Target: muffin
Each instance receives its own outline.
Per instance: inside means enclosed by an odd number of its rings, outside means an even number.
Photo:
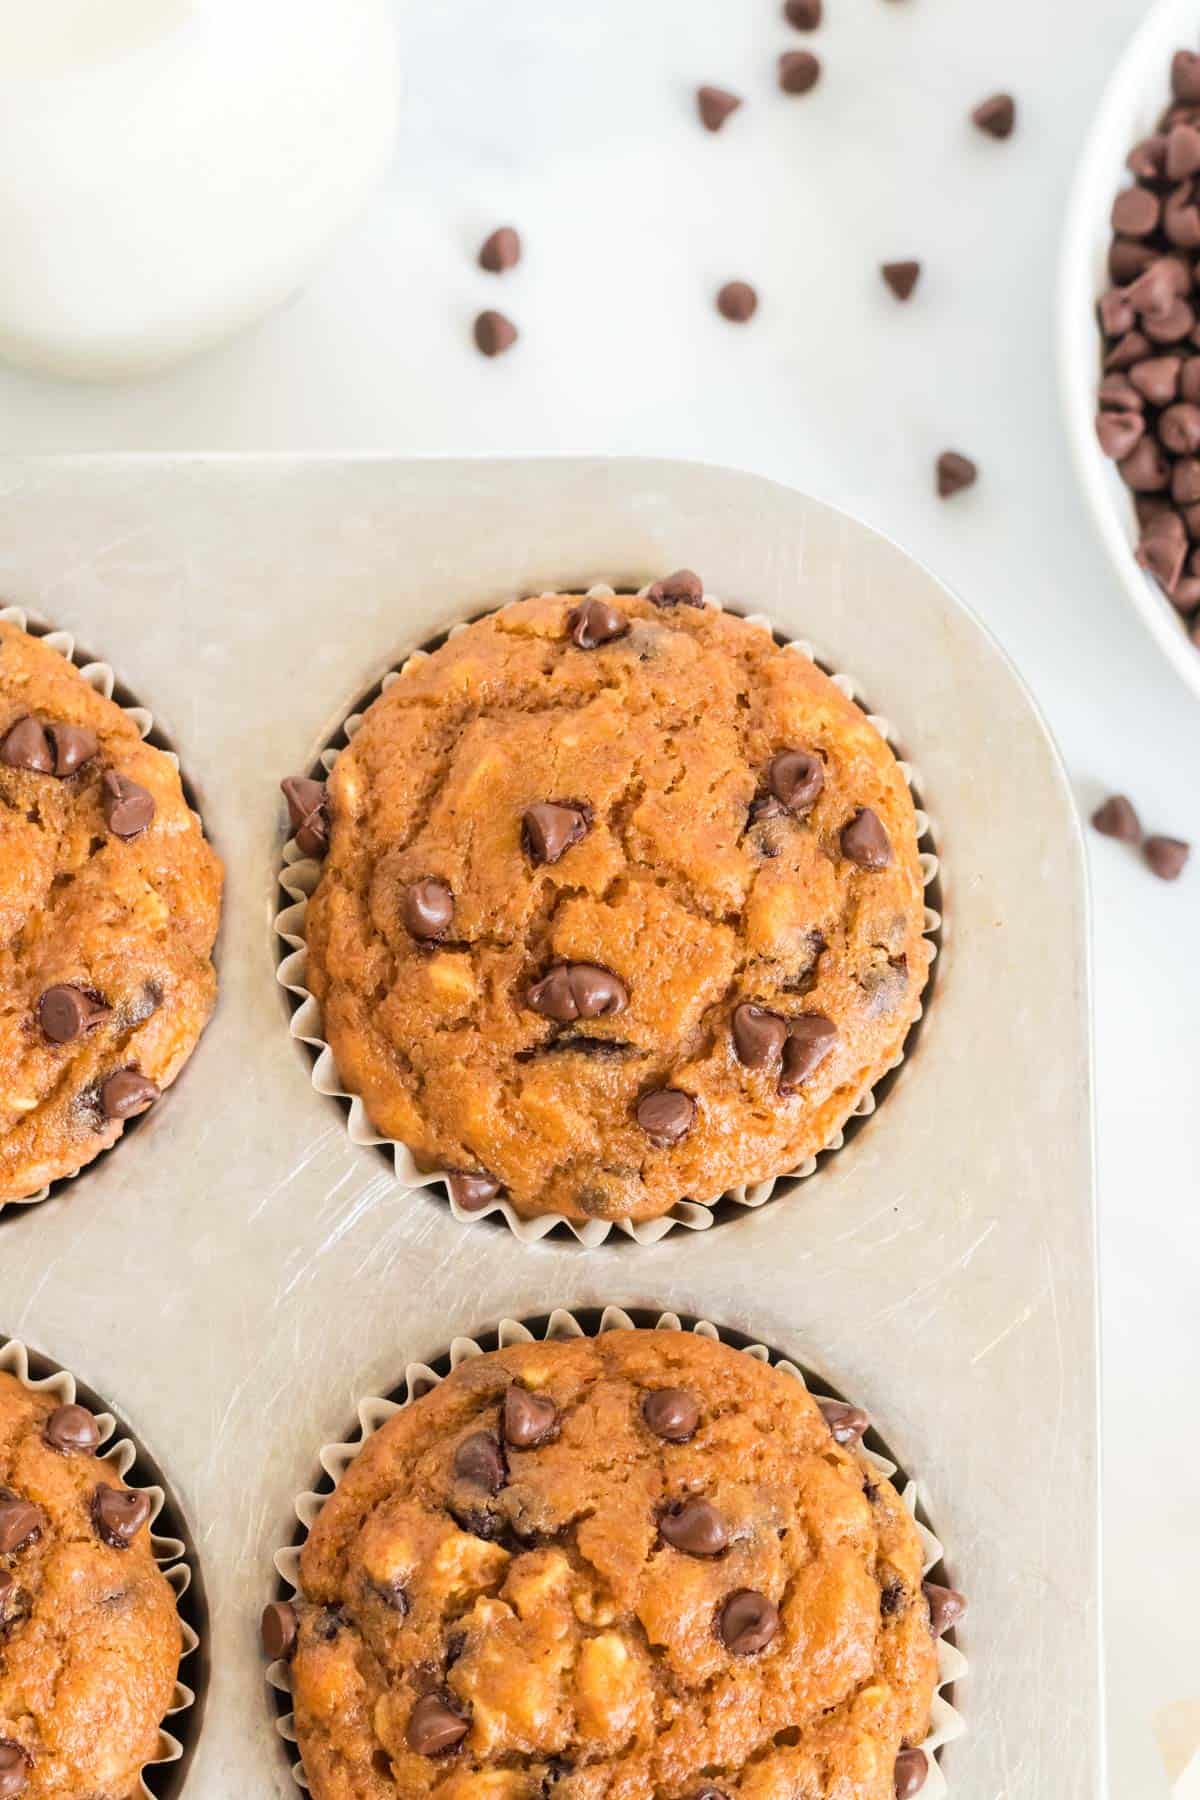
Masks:
[[[864,714],[807,658],[779,647],[765,628],[699,603],[698,580],[680,575],[636,597],[541,596],[509,606],[459,632],[429,657],[414,659],[368,710],[327,783],[285,782],[299,848],[326,861],[307,911],[307,976],[342,1083],[361,1098],[374,1130],[409,1147],[421,1168],[451,1172],[451,1193],[470,1211],[504,1193],[518,1215],[634,1221],[792,1170],[828,1144],[862,1096],[893,1062],[916,1015],[929,964],[915,806],[895,756]]]
[[[186,1062],[213,1008],[216,983],[211,957],[220,908],[222,869],[184,798],[178,772],[169,756],[141,740],[135,723],[120,707],[95,691],[63,656],[14,625],[0,620],[0,994],[0,1202],[28,1197],[56,1178],[73,1173],[120,1137],[127,1119],[148,1108]]]
[[[441,1800],[670,1800],[703,1794],[749,1800],[888,1800],[929,1772],[923,1750],[937,1678],[936,1633],[961,1612],[961,1596],[922,1584],[922,1545],[909,1511],[858,1448],[867,1420],[855,1407],[814,1400],[794,1378],[709,1339],[685,1333],[617,1330],[597,1337],[518,1345],[462,1362],[444,1382],[394,1415],[365,1445],[320,1513],[302,1550],[297,1600],[270,1605],[262,1623],[268,1654],[289,1656],[296,1734],[313,1800],[366,1800],[435,1795]]]
[[[93,1416],[78,1405],[62,1405],[0,1371],[0,1797],[30,1800],[132,1800],[139,1794],[141,1769],[157,1755],[160,1723],[172,1701],[182,1644],[174,1593],[153,1558],[148,1495],[126,1487],[113,1467],[94,1456],[100,1434]]]

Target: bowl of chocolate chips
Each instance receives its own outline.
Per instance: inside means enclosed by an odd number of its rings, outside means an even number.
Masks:
[[[1115,569],[1135,606],[1184,679],[1200,696],[1200,0],[1159,0],[1145,18],[1108,85],[1075,176],[1062,252],[1059,325],[1060,363],[1068,433],[1083,490]]]

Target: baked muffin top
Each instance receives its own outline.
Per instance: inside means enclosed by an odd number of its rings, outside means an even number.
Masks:
[[[297,1737],[314,1800],[368,1800],[437,1795],[439,1800],[684,1800],[704,1792],[744,1800],[892,1800],[897,1763],[918,1765],[936,1683],[935,1631],[948,1621],[941,1588],[923,1591],[921,1541],[903,1502],[858,1450],[865,1415],[826,1401],[830,1420],[795,1378],[708,1339],[685,1333],[616,1331],[593,1338],[520,1345],[463,1362],[445,1382],[391,1417],[351,1464],[305,1541],[297,1603],[269,1608],[263,1626],[270,1653],[289,1652]]]
[[[452,1189],[469,1208],[504,1190],[518,1214],[640,1220],[791,1169],[824,1146],[901,1049],[930,965],[913,800],[890,748],[861,711],[808,659],[777,646],[768,630],[712,608],[678,601],[660,584],[638,599],[544,596],[504,607],[410,664],[373,705],[336,763],[323,807],[315,782],[291,799],[303,849],[329,852],[307,915],[308,977],[343,1082],[362,1097],[375,1129],[410,1146],[422,1166],[461,1172]]]
[[[176,1076],[213,1009],[216,983],[211,954],[219,917],[222,869],[184,798],[178,772],[169,756],[142,741],[131,718],[92,689],[64,657],[12,624],[0,621],[0,1076],[0,1202],[25,1197],[85,1164],[122,1134],[126,1119],[145,1109]]]
[[[5,1800],[133,1800],[140,1790],[140,1771],[157,1753],[159,1726],[172,1700],[181,1650],[181,1632],[173,1591],[153,1558],[147,1495],[127,1487],[112,1467],[93,1455],[99,1436],[93,1417],[80,1406],[64,1406],[0,1371],[0,1795]]]

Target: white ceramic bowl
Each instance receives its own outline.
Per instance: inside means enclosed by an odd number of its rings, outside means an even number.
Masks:
[[[1079,162],[1070,197],[1060,267],[1058,336],[1062,393],[1067,431],[1080,480],[1102,540],[1128,595],[1183,679],[1200,697],[1200,649],[1191,642],[1184,623],[1154,580],[1138,566],[1134,554],[1138,531],[1132,497],[1097,443],[1094,426],[1102,346],[1094,304],[1109,283],[1106,264],[1111,235],[1109,215],[1115,193],[1131,179],[1124,163],[1132,144],[1153,131],[1157,119],[1170,100],[1169,72],[1172,53],[1181,46],[1200,50],[1200,0],[1158,0],[1129,44],[1106,89]]]

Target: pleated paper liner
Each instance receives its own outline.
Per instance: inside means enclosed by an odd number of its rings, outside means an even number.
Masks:
[[[358,1433],[352,1441],[325,1445],[318,1456],[323,1475],[315,1490],[297,1495],[294,1504],[297,1526],[290,1543],[276,1552],[274,1560],[280,1583],[273,1596],[290,1601],[299,1590],[300,1555],[304,1542],[329,1497],[366,1442],[394,1413],[429,1391],[465,1360],[513,1343],[598,1335],[607,1331],[649,1328],[665,1331],[687,1330],[733,1347],[797,1380],[817,1398],[843,1399],[801,1367],[741,1333],[703,1320],[685,1320],[675,1313],[639,1308],[633,1313],[612,1305],[602,1308],[558,1309],[526,1323],[506,1318],[482,1340],[457,1336],[435,1364],[409,1363],[399,1387],[387,1396],[367,1396],[357,1403]],[[949,1693],[968,1671],[966,1659],[949,1637],[937,1640],[938,1672],[929,1732],[921,1747],[928,1757],[929,1773],[920,1793],[922,1800],[941,1800],[948,1792],[937,1752],[967,1728]],[[857,1452],[862,1461],[896,1485],[913,1519],[922,1544],[924,1576],[944,1580],[943,1548],[927,1520],[917,1481],[900,1469],[873,1427]],[[270,1664],[266,1677],[276,1699],[276,1728],[287,1746],[293,1778],[299,1788],[308,1789],[290,1709],[290,1670],[286,1660]]]
[[[150,1528],[154,1558],[175,1595],[182,1635],[181,1665],[197,1655],[208,1615],[195,1550],[177,1502],[168,1493],[152,1458],[92,1390],[78,1383],[73,1375],[17,1339],[0,1340],[0,1369],[32,1391],[51,1396],[59,1405],[79,1403],[93,1413],[101,1435],[97,1457],[128,1485],[146,1493],[151,1503]],[[143,1768],[139,1791],[142,1800],[178,1800],[202,1721],[208,1662],[202,1653],[191,1672],[196,1689],[177,1676],[172,1701],[160,1726],[156,1756]]]
[[[731,1188],[712,1196],[683,1200],[662,1217],[642,1221],[572,1220],[554,1213],[525,1220],[502,1195],[477,1212],[464,1211],[450,1195],[447,1170],[421,1170],[407,1146],[374,1130],[362,1100],[341,1081],[331,1049],[323,1037],[320,1005],[307,988],[305,925],[308,901],[320,880],[321,862],[305,857],[291,838],[285,846],[279,882],[289,902],[275,917],[275,930],[282,944],[276,977],[290,997],[290,1034],[307,1046],[312,1058],[311,1081],[317,1092],[341,1102],[350,1139],[358,1145],[382,1147],[392,1159],[397,1179],[406,1190],[443,1183],[451,1213],[461,1223],[471,1226],[490,1216],[502,1219],[520,1241],[535,1242],[556,1230],[568,1233],[588,1248],[604,1242],[614,1229],[638,1244],[655,1243],[676,1227],[705,1231],[728,1212],[765,1205],[781,1182],[804,1180],[816,1171],[821,1154],[837,1151],[886,1094],[912,1042],[933,986],[932,962],[923,996],[902,1048],[889,1066],[859,1095],[846,1120],[819,1153],[776,1178]],[[915,802],[921,873],[926,893],[924,931],[936,957],[941,927],[939,869],[929,817],[920,803],[920,777],[897,748],[888,719],[868,712],[868,719],[893,751]],[[326,744],[312,772],[321,779],[332,770],[341,748],[355,736],[367,706],[398,679],[403,671],[475,621],[464,620],[406,658],[369,693]],[[770,631],[780,646],[818,664],[849,699],[858,701],[859,685],[846,674],[835,673],[807,641],[786,639],[764,614],[751,614],[746,621]],[[611,597],[615,590],[604,583],[586,589],[587,596]],[[704,605],[720,609],[721,602],[706,595]]]
[[[155,726],[152,712],[135,700],[107,662],[89,659],[79,648],[72,632],[50,628],[31,616],[21,606],[0,606],[0,621],[14,624],[60,654],[75,666],[86,683],[105,698],[114,701],[136,726],[140,737],[167,755],[178,771],[179,757]],[[90,1162],[32,1193],[15,1200],[0,1200],[0,1217],[6,1208],[36,1204],[57,1193],[86,1170],[97,1166],[106,1156],[119,1149],[137,1123],[135,1119],[128,1122],[119,1139]],[[185,795],[192,806],[192,796],[186,778],[181,774]]]

